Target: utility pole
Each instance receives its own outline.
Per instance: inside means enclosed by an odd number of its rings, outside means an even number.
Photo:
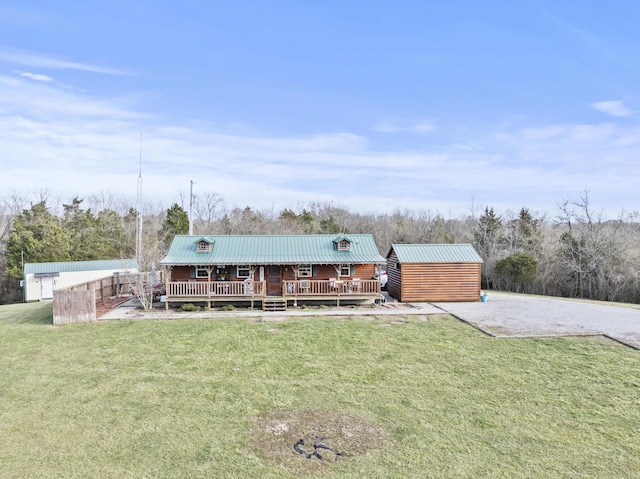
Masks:
[[[140,147],[139,170],[139,174],[137,184],[137,223],[136,228],[137,232],[136,251],[136,259],[138,270],[136,286],[138,298],[144,310],[148,309],[144,287],[142,256],[142,237],[143,215],[143,191],[142,168],[142,132],[140,132]]]

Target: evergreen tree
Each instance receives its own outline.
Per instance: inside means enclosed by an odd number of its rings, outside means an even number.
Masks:
[[[11,278],[22,279],[22,260],[26,263],[67,261],[72,260],[71,251],[71,243],[69,235],[61,226],[58,218],[49,211],[44,201],[33,205],[29,210],[25,210],[14,219],[13,226],[7,246],[7,276]]]
[[[75,197],[70,204],[63,204],[64,212],[61,224],[68,234],[70,239],[70,252],[72,261],[80,261],[101,259],[97,253],[97,241],[99,238],[96,234],[96,221],[90,209],[85,211],[81,207],[82,199]]]
[[[176,235],[183,235],[189,233],[189,219],[186,211],[175,202],[167,211],[165,220],[163,221],[162,228],[160,232],[160,236],[164,243],[168,246]]]
[[[521,252],[512,254],[496,262],[495,268],[497,274],[504,282],[507,290],[513,290],[516,292],[526,292],[526,287],[535,277],[537,262],[532,257],[525,253]]]
[[[493,287],[494,266],[500,252],[503,241],[503,226],[501,217],[497,215],[493,208],[486,207],[484,213],[480,217],[475,227],[473,234],[475,245],[484,262],[482,273],[484,283],[484,287],[489,288]]]
[[[124,219],[113,210],[106,209],[99,212],[96,218],[96,235],[100,238],[99,247],[99,257],[106,259],[128,258],[134,256],[127,249],[127,242],[124,225]]]

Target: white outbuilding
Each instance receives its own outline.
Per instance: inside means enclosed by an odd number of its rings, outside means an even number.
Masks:
[[[118,274],[137,274],[139,269],[135,259],[117,259],[115,260],[102,260],[69,262],[25,263],[23,282],[25,302],[48,300],[53,299],[53,290],[62,289]]]

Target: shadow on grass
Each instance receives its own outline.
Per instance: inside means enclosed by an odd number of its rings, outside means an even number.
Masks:
[[[33,303],[25,303],[6,305],[0,306],[0,322],[19,324],[52,325],[53,323],[52,302],[35,302]]]

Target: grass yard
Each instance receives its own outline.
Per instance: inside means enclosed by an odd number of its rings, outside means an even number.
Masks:
[[[365,478],[640,478],[640,352],[605,340],[572,338],[500,340],[489,337],[449,316],[413,317],[299,318],[276,323],[245,319],[229,320],[117,321],[58,327],[52,327],[50,303],[0,306],[0,478],[285,478],[308,477]],[[308,459],[293,446],[311,454],[313,441],[327,446]]]

